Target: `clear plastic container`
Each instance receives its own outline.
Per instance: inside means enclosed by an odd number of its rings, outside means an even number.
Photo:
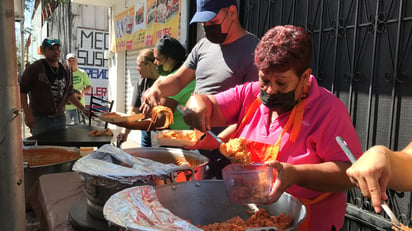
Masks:
[[[227,194],[230,202],[235,203],[264,203],[268,200],[268,196],[271,190],[272,185],[273,181],[273,169],[269,166],[262,164],[253,164],[249,165],[235,164],[230,164],[222,170],[223,179]]]

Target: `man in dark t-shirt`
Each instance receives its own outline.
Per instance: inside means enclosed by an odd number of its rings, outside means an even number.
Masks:
[[[160,81],[156,81],[150,89],[144,94],[144,98],[147,104],[154,106],[158,105],[161,98],[175,95],[192,81],[196,80],[195,94],[215,94],[240,84],[252,81],[258,81],[258,74],[257,69],[254,64],[254,50],[259,40],[257,36],[250,33],[243,28],[239,21],[237,4],[237,0],[197,0],[197,10],[190,23],[202,23],[203,28],[206,36],[200,40],[191,51],[183,65],[173,74]],[[205,178],[222,178],[221,171],[224,166],[231,162],[217,150],[209,147],[199,145],[197,146],[202,154],[209,158],[209,162],[206,170]],[[222,133],[223,128],[212,128],[212,132],[216,134],[229,134],[231,130],[236,125],[231,126]],[[208,134],[204,140],[204,144],[211,144],[207,140],[212,139]],[[201,130],[205,132],[206,128]]]

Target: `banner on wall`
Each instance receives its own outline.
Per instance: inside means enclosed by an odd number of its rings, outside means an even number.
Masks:
[[[109,49],[109,33],[106,31],[83,28],[78,28],[77,33],[77,51],[78,67],[84,70],[88,73],[89,78],[91,82],[92,88],[91,92],[87,93],[85,97],[86,104],[89,104],[90,100],[90,94],[93,93],[93,95],[106,99],[108,98],[108,85],[109,81],[108,70],[108,61],[105,57],[104,53]]]
[[[140,1],[133,6],[115,16],[115,52],[119,51],[132,50],[154,45],[162,35],[168,35],[177,39],[179,39],[180,33],[179,29],[180,22],[181,0],[148,0],[144,1]]]

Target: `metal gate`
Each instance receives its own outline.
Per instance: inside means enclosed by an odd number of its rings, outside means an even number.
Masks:
[[[136,60],[140,51],[141,50],[127,50],[126,53],[126,62],[125,69],[126,67],[125,74],[126,72],[125,81],[125,107],[126,111],[124,112],[128,112],[130,107],[131,107],[132,101],[133,91],[134,89],[137,85],[140,79],[140,75],[138,71],[137,70],[137,65]]]
[[[276,25],[292,24],[303,27],[312,35],[314,47],[314,56],[312,64],[313,72],[320,85],[330,90],[344,102],[349,111],[364,150],[375,144],[382,144],[396,150],[403,149],[412,139],[412,82],[409,78],[412,72],[412,0],[240,0],[240,18],[243,25],[248,31],[261,37],[269,29]],[[348,207],[343,230],[390,230],[390,223],[387,217],[382,214],[376,215],[373,211],[370,201],[363,198],[359,190],[353,188],[347,193]],[[401,193],[390,190],[388,203],[404,224],[411,225],[411,193]]]

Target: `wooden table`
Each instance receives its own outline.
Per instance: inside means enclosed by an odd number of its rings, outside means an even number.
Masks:
[[[74,126],[69,126],[64,129],[57,130],[44,133],[26,138],[26,140],[36,140],[38,145],[64,146],[77,147],[99,147],[105,144],[110,144],[114,136],[88,136],[88,132],[92,130],[103,130],[103,127],[97,127],[86,125],[72,125]]]

